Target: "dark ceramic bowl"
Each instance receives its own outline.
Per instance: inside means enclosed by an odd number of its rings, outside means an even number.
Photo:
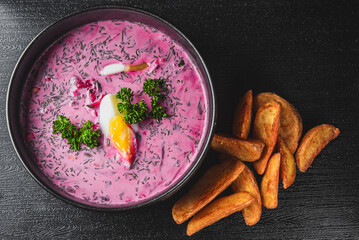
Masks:
[[[134,208],[160,201],[167,198],[184,185],[199,167],[209,146],[215,125],[216,113],[214,92],[210,77],[206,67],[200,55],[193,45],[183,34],[170,24],[156,16],[140,10],[124,7],[118,7],[110,6],[86,10],[70,15],[51,25],[41,32],[27,47],[21,56],[16,65],[11,78],[8,90],[7,99],[7,120],[8,128],[13,145],[20,159],[25,167],[34,179],[43,187],[48,191],[57,197],[73,205],[95,210],[115,211]],[[149,199],[141,202],[137,202],[133,205],[119,206],[104,205],[92,203],[71,196],[61,190],[46,177],[42,173],[26,148],[25,139],[20,121],[20,102],[24,84],[35,62],[49,46],[65,34],[73,29],[92,22],[112,19],[124,19],[129,21],[140,22],[154,27],[165,33],[180,44],[188,52],[204,81],[205,94],[207,95],[209,109],[208,128],[203,137],[205,140],[200,148],[200,153],[189,170],[170,188]]]

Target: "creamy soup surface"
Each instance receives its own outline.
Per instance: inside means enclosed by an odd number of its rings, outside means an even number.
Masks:
[[[25,136],[34,159],[45,176],[66,193],[92,203],[111,205],[130,205],[140,201],[146,201],[171,187],[189,170],[203,143],[202,136],[207,127],[208,114],[206,110],[208,101],[204,92],[203,80],[184,49],[165,34],[147,25],[119,20],[90,23],[70,32],[47,49],[36,63],[27,81],[22,100],[22,107],[21,111]],[[156,79],[164,77],[169,85],[168,98],[162,103],[170,117],[160,121],[149,119],[132,127],[137,137],[137,149],[133,163],[130,168],[126,167],[118,153],[102,134],[100,145],[92,150],[83,144],[78,152],[70,149],[66,139],[62,139],[59,134],[53,134],[52,125],[59,115],[63,115],[80,127],[90,119],[99,130],[99,103],[105,94],[115,94],[123,87],[130,87],[136,93],[133,100],[134,104],[143,98],[150,107],[150,98],[141,91],[146,78]],[[100,76],[101,69],[109,64],[118,63],[135,65],[147,62],[150,66],[143,71],[125,72],[109,76]]]

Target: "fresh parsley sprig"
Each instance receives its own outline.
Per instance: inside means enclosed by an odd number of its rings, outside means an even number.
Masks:
[[[121,101],[122,102],[118,103],[117,107],[120,113],[124,115],[125,122],[128,124],[133,124],[144,121],[144,120],[148,118],[148,108],[146,104],[142,98],[140,102],[133,104],[131,103],[133,99],[134,93],[130,88],[123,88],[116,94],[116,98],[120,99]]]
[[[79,140],[90,148],[93,149],[93,148],[98,146],[99,145],[100,137],[100,131],[98,130],[93,130],[93,125],[92,121],[87,121],[82,128],[79,129],[80,136]]]
[[[84,126],[78,129],[76,125],[72,124],[70,120],[66,116],[60,115],[57,120],[53,121],[53,133],[56,134],[60,133],[62,138],[67,139],[71,149],[78,151],[80,148],[82,143],[86,145],[92,149],[98,146],[100,141],[100,130],[93,130],[93,124],[91,121],[87,121]]]
[[[168,84],[167,84],[165,79],[153,79],[147,78],[143,84],[143,91],[148,94],[151,98],[156,98],[156,102],[157,101],[165,100],[167,96],[168,90]]]
[[[138,103],[134,104],[131,103],[133,99],[134,93],[130,88],[122,88],[115,96],[122,101],[117,105],[118,109],[124,116],[124,118],[127,124],[132,124],[144,121],[149,117],[156,119],[159,121],[169,116],[168,115],[160,104],[167,98],[168,90],[168,85],[165,79],[151,79],[147,78],[143,85],[143,91],[150,96],[151,102],[151,113],[150,111],[143,98]]]
[[[157,102],[153,103],[152,102],[151,100],[151,105],[152,109],[150,113],[150,114],[153,119],[158,119],[156,120],[160,121],[164,118],[167,118],[168,116],[168,115],[165,111],[163,107],[159,105],[156,104],[158,104]]]
[[[168,84],[167,84],[165,79],[151,79],[147,78],[144,83],[143,86],[143,91],[149,95],[151,99],[151,105],[152,111],[151,109],[150,115],[153,119],[157,119],[159,121],[163,119],[164,118],[168,117],[168,115],[160,104],[167,98],[168,90]]]
[[[133,99],[134,93],[130,88],[121,88],[121,90],[116,94],[116,98],[120,99],[122,102],[127,103],[131,103]]]

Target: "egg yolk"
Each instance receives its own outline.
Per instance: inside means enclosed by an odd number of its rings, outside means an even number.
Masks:
[[[127,126],[124,119],[121,115],[117,115],[110,120],[109,132],[109,136],[112,141],[113,145],[118,149],[122,157],[126,159],[131,159],[133,156],[135,151],[133,141],[133,134],[134,134],[131,128]]]

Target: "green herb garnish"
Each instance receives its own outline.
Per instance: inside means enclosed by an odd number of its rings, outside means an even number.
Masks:
[[[178,65],[180,67],[184,66],[185,64],[184,60],[182,59],[181,59]]]
[[[133,101],[134,92],[129,88],[121,88],[121,90],[116,94],[116,98],[120,99],[122,102],[127,103],[131,103],[132,99]]]
[[[53,133],[56,134],[60,133],[62,138],[67,139],[71,149],[78,151],[82,143],[86,145],[92,149],[99,145],[100,137],[100,130],[93,130],[93,124],[91,121],[87,121],[84,126],[78,129],[75,125],[71,123],[67,117],[60,115],[57,120],[53,121]]]
[[[118,109],[120,113],[124,115],[125,122],[128,124],[133,124],[144,121],[148,116],[148,108],[146,104],[142,98],[140,102],[133,104],[131,103],[133,99],[134,94],[132,90],[129,88],[123,88],[116,94],[116,98],[120,99],[122,102],[117,104]]]
[[[168,85],[165,79],[151,79],[147,78],[143,85],[143,92],[147,93],[151,99],[151,106],[152,110],[148,113],[149,109],[143,98],[137,104],[131,104],[135,93],[129,88],[123,88],[116,94],[116,98],[120,99],[122,101],[117,106],[119,111],[124,115],[125,122],[128,124],[132,124],[144,121],[149,117],[156,119],[159,121],[169,116],[168,115],[160,104],[166,99],[168,92]]]
[[[155,97],[157,101],[164,100],[168,91],[168,84],[166,84],[166,80],[164,79],[151,79],[147,78],[144,83],[143,86],[143,91],[149,95],[151,97]]]
[[[84,143],[86,145],[90,148],[93,149],[93,148],[98,146],[99,144],[100,133],[99,130],[93,130],[93,124],[91,121],[87,121],[82,128],[79,129],[80,135],[80,142]]]
[[[168,117],[168,115],[160,104],[166,99],[168,92],[168,85],[165,80],[166,79],[151,79],[147,78],[144,83],[143,86],[143,91],[149,95],[151,99],[151,105],[152,109],[150,113],[150,115],[153,119],[157,119],[159,121],[163,119],[164,118]]]

